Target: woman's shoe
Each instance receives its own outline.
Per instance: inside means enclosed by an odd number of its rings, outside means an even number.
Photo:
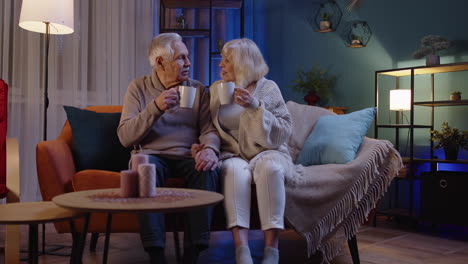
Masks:
[[[248,246],[241,246],[237,248],[236,249],[236,264],[253,264],[253,261],[251,255],[250,250]]]
[[[269,247],[265,247],[264,252],[264,256],[262,262],[262,264],[278,264],[279,262],[279,252],[277,248]]]

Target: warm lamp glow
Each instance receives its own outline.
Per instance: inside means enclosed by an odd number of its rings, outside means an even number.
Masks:
[[[407,89],[398,89],[396,90],[390,90],[390,110],[398,111],[411,110],[411,90]]]
[[[46,22],[50,23],[50,34],[69,34],[74,32],[74,27],[73,0],[23,0],[19,22],[19,26],[27,30],[40,33],[46,33]]]

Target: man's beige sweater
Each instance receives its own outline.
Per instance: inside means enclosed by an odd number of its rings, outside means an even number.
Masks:
[[[259,153],[269,150],[276,150],[289,155],[286,144],[291,134],[292,123],[291,118],[281,94],[280,89],[274,81],[263,78],[257,82],[255,87],[252,92],[252,96],[256,99],[253,104],[249,107],[240,115],[239,131],[239,139],[238,141],[227,132],[222,129],[218,120],[218,115],[220,104],[218,93],[218,85],[220,81],[215,82],[210,88],[210,93],[211,97],[210,104],[210,110],[213,122],[219,133],[222,143],[221,159],[225,159],[234,156],[241,157],[249,161]]]
[[[117,130],[120,141],[125,147],[136,146],[139,153],[154,154],[159,154],[168,156],[185,157],[191,157],[190,151],[192,143],[202,143],[219,153],[220,140],[216,128],[212,125],[211,118],[209,111],[209,94],[205,92],[205,88],[200,82],[193,80],[189,80],[187,85],[198,88],[193,108],[180,108],[179,105],[166,111],[160,111],[156,106],[154,99],[160,95],[165,89],[154,71],[151,75],[146,76],[133,80],[130,84],[125,94],[121,119]]]

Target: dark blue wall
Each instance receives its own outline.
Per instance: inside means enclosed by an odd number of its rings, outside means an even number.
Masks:
[[[335,104],[349,107],[353,110],[374,105],[374,71],[392,68],[424,65],[424,60],[413,59],[412,54],[419,46],[419,42],[422,37],[429,34],[437,34],[445,36],[452,41],[452,47],[448,50],[441,52],[441,63],[468,61],[468,17],[466,13],[468,6],[468,1],[452,0],[441,1],[429,0],[395,0],[389,1],[361,0],[362,4],[351,12],[344,10],[348,1],[338,0],[338,4],[342,7],[343,17],[341,25],[352,20],[366,20],[374,33],[366,48],[347,48],[338,33],[315,33],[306,18],[311,15],[317,1],[303,0],[254,0],[253,4],[254,12],[254,38],[261,48],[271,69],[268,77],[275,80],[282,89],[285,99],[302,102],[303,95],[298,94],[290,89],[297,64],[306,68],[316,64],[330,68],[339,78],[335,90]],[[468,97],[468,89],[464,90],[465,86],[456,88],[465,92]]]

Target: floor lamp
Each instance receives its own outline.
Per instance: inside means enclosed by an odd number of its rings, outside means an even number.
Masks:
[[[21,10],[19,22],[19,26],[24,29],[31,31],[45,34],[45,55],[44,59],[45,63],[44,68],[44,83],[43,98],[44,102],[43,119],[43,141],[47,140],[47,110],[49,105],[48,92],[48,68],[49,50],[50,34],[57,35],[70,34],[74,32],[74,0],[23,0]],[[42,237],[43,242],[42,253],[45,254],[45,226],[43,223],[42,228],[43,232]]]
[[[56,35],[69,34],[74,32],[73,0],[43,0],[39,1],[35,0],[23,0],[21,10],[19,25],[22,28],[31,31],[45,34],[45,47],[44,86],[43,94],[44,92],[43,133],[43,140],[47,140],[47,109],[49,104],[48,95],[48,68],[49,46],[50,34]]]
[[[412,103],[411,94],[411,89],[395,89],[390,91],[390,100],[389,107],[391,111],[396,111],[395,119],[397,125],[404,125],[404,111],[411,111],[411,101]],[[400,132],[399,128],[396,128],[395,133],[395,144],[396,148],[399,152],[408,156],[407,149],[409,137],[410,130],[408,127],[408,135],[406,139],[406,143],[404,149],[401,148],[399,143],[400,139]],[[395,193],[394,204],[398,207],[399,203],[399,199],[398,195],[399,191],[399,186],[398,181],[395,186]],[[410,194],[412,197],[412,185],[410,182]],[[409,199],[412,201],[412,198]]]

